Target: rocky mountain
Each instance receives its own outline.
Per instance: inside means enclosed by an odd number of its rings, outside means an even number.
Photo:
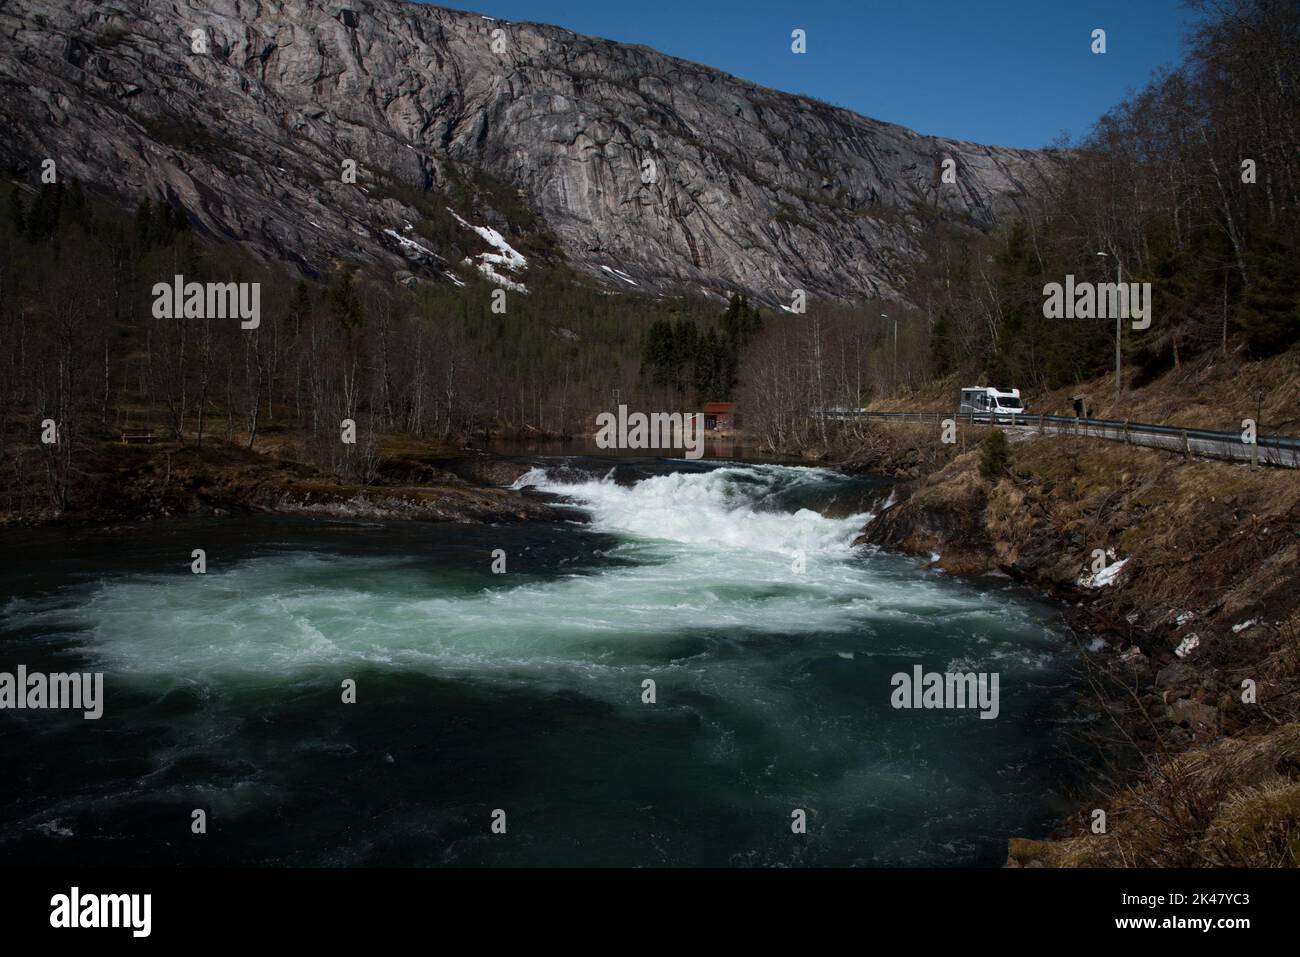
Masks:
[[[787,301],[792,289],[838,299],[897,294],[898,268],[912,252],[922,220],[938,215],[989,228],[1041,186],[1060,160],[1050,152],[996,148],[923,135],[800,96],[781,93],[648,49],[399,0],[8,0],[0,5],[0,162],[34,184],[43,159],[54,158],[60,175],[137,204],[145,195],[182,204],[197,226],[315,274],[344,259],[392,270],[405,280],[460,282],[476,268],[494,282],[526,289],[529,249],[545,249],[613,288],[654,293],[745,290],[765,302]],[[943,159],[955,161],[956,184],[939,182]],[[356,162],[356,183],[346,181],[347,161]]]

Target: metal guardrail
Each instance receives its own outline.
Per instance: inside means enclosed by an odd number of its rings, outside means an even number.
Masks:
[[[871,412],[863,410],[834,410],[826,413],[827,418],[842,420],[872,417],[919,421],[940,421],[948,419],[975,424],[990,424],[1032,432],[1096,438],[1181,452],[1188,457],[1195,455],[1300,469],[1300,438],[1287,436],[1258,436],[1255,443],[1244,442],[1240,433],[1168,426],[1130,421],[1106,420],[1050,415],[938,412]]]

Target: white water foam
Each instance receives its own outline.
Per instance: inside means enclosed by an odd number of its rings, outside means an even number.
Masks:
[[[609,473],[604,478],[574,482],[552,479],[545,469],[532,469],[515,483],[516,488],[529,485],[574,499],[590,512],[595,526],[602,531],[711,549],[726,549],[793,556],[798,553],[843,559],[849,557],[852,539],[872,516],[861,514],[830,520],[807,508],[790,513],[777,510],[768,504],[774,495],[802,484],[825,481],[835,475],[825,470],[775,466],[725,467],[701,473],[675,473],[647,478],[631,486],[618,484]]]
[[[829,518],[808,509],[780,511],[779,499],[806,486],[842,480],[826,470],[770,466],[727,466],[708,471],[667,474],[620,486],[612,477],[567,480],[536,470],[519,481],[568,497],[591,514],[591,527],[571,526],[614,563],[588,563],[580,571],[515,585],[507,573],[476,589],[410,555],[381,558],[301,553],[251,559],[202,576],[183,574],[108,578],[71,605],[66,591],[45,602],[11,604],[0,616],[7,621],[64,630],[86,641],[86,653],[119,676],[162,674],[202,681],[233,677],[249,682],[294,682],[361,665],[570,688],[624,701],[641,678],[688,668],[695,684],[731,698],[761,697],[771,664],[761,658],[666,660],[665,653],[685,636],[707,634],[732,642],[763,636],[843,635],[839,650],[860,656],[899,652],[902,632],[952,638],[995,632],[999,639],[961,649],[984,661],[1039,666],[1023,647],[1045,633],[1026,608],[1008,597],[916,574],[912,563],[853,548],[852,542],[869,515]]]

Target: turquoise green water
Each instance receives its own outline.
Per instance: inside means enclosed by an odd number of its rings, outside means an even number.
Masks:
[[[0,668],[104,671],[107,701],[101,721],[55,712],[0,712],[0,750],[13,773],[0,792],[0,855],[19,863],[382,865],[1000,865],[1009,834],[1039,834],[1059,816],[1063,769],[1057,756],[1072,679],[1069,650],[1048,611],[992,580],[986,588],[920,570],[918,562],[850,547],[868,515],[853,511],[871,484],[818,469],[575,459],[546,463],[523,480],[578,506],[572,522],[492,527],[239,519],[104,531],[29,532],[5,541]],[[981,721],[976,710],[914,711],[891,708],[891,675],[924,668],[1000,673],[999,718]],[[207,550],[208,574],[190,574],[190,549]],[[208,834],[190,834],[192,809],[208,812]],[[807,812],[807,834],[791,833],[792,810]],[[494,810],[505,811],[506,834],[490,831]],[[341,701],[345,678],[356,682],[356,704]],[[506,573],[492,574],[493,550],[505,552]],[[655,682],[655,703],[643,702],[644,681]]]

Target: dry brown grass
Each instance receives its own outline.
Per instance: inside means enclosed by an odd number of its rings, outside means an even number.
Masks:
[[[1014,866],[1090,867],[1099,866],[1188,867],[1300,867],[1300,723],[1293,722],[1268,732],[1248,737],[1223,738],[1208,747],[1198,748],[1147,768],[1139,784],[1098,801],[1097,807],[1107,812],[1106,833],[1090,833],[1091,810],[1084,813],[1076,823],[1080,835],[1057,841],[1011,840],[1008,861]]]
[[[916,553],[940,552],[942,568],[959,573],[1003,567],[1068,598],[1073,620],[1137,654],[1138,667],[1122,664],[1115,654],[1087,656],[1093,692],[1080,708],[1102,711],[1103,720],[1080,737],[1104,762],[1089,769],[1097,794],[1057,841],[1011,841],[1011,864],[1062,866],[1294,866],[1300,832],[1300,500],[1300,481],[1294,471],[1185,459],[1156,450],[1056,436],[1031,436],[1013,445],[1010,475],[990,482],[978,475],[978,452],[967,451],[911,485],[911,495],[868,527],[868,541]],[[1098,547],[1130,561],[1118,582],[1095,593],[1076,585]],[[1088,811],[1099,806],[1109,814],[1107,834],[1091,834]],[[1201,641],[1194,655],[1178,660],[1173,647],[1192,633]],[[1177,660],[1186,673],[1176,681],[1155,685],[1156,674]],[[1244,679],[1255,682],[1258,701],[1241,701]]]

